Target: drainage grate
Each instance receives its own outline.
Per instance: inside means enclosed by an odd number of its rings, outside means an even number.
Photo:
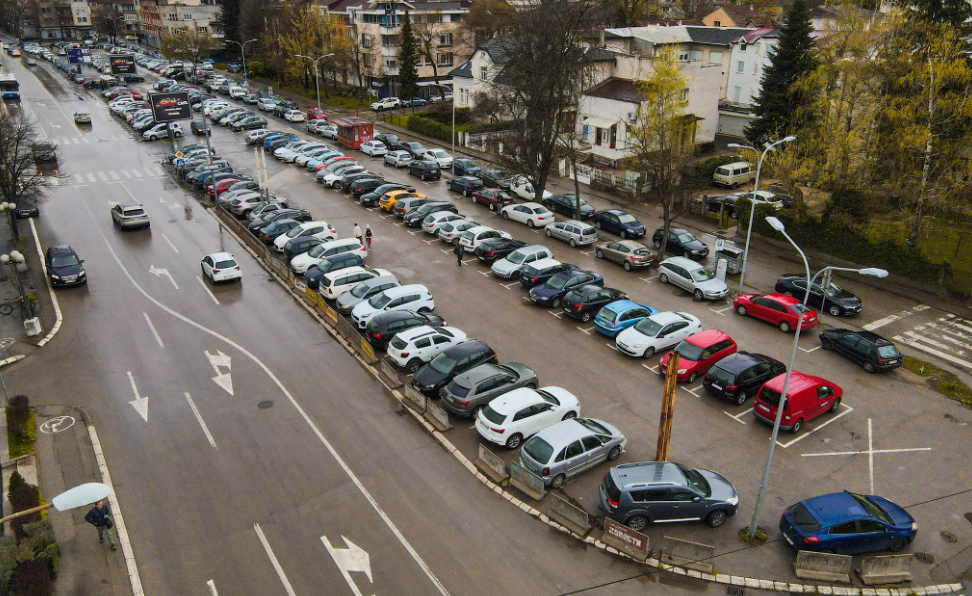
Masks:
[[[745,588],[738,586],[727,586],[727,596],[745,596]]]

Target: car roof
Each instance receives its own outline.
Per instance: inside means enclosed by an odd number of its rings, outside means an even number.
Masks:
[[[457,378],[471,385],[475,385],[484,380],[495,376],[498,372],[498,366],[492,363],[484,363],[469,370],[456,377]]]
[[[336,270],[327,273],[323,276],[328,279],[332,279],[340,275],[341,276],[352,274],[366,272],[370,271],[362,265],[358,266],[354,266]]]
[[[700,347],[707,347],[723,340],[731,339],[729,335],[719,330],[713,329],[709,329],[693,334],[684,340],[687,341],[693,345]]]
[[[610,303],[603,307],[616,313],[620,313],[635,308],[643,308],[645,305],[626,299],[621,299]]]
[[[48,252],[53,255],[66,254],[72,254],[75,252],[70,245],[56,245],[48,248]]]
[[[657,323],[662,325],[666,325],[670,323],[681,321],[686,321],[678,312],[670,311],[663,311],[665,312],[660,312],[650,315],[648,318]]]
[[[827,527],[850,520],[867,519],[871,517],[860,503],[848,491],[833,493],[813,497],[800,502],[818,519],[822,526]]]
[[[800,304],[802,301],[792,296],[788,296],[784,294],[774,293],[764,294],[763,297],[768,298],[776,302],[788,305]],[[761,296],[757,294],[757,295],[752,296],[753,298]]]
[[[714,366],[734,374],[737,374],[746,370],[757,364],[767,361],[772,361],[774,360],[762,355],[741,351],[724,358],[715,364]]]
[[[478,225],[466,231],[468,233],[472,233],[475,235],[484,232],[489,231],[493,231],[493,228],[483,225]]]
[[[424,336],[438,333],[438,329],[429,325],[420,325],[402,331],[396,334],[402,341],[409,342]],[[454,331],[458,331],[454,328],[445,328],[455,336]]]
[[[118,207],[123,209],[136,208],[143,208],[142,204],[135,201],[128,201],[126,202],[122,202],[118,203]]]
[[[789,385],[787,391],[787,395],[791,397],[797,393],[804,390],[823,385],[830,386],[834,384],[819,377],[796,371],[791,371]],[[785,375],[781,374],[769,380],[765,385],[774,391],[781,392]]]
[[[544,401],[542,397],[538,394],[536,390],[526,387],[515,389],[496,398],[489,402],[489,407],[501,415],[507,416],[516,412],[528,405]]]
[[[616,243],[627,247],[633,249],[648,249],[645,245],[636,241],[630,240],[617,240]]]
[[[858,331],[850,329],[833,329],[829,332],[841,335],[850,334],[854,334],[858,335],[864,339],[878,345],[895,345],[891,341],[871,331]]]
[[[673,485],[682,486],[687,482],[684,473],[678,465],[672,462],[657,461],[617,465],[612,471],[621,481],[619,486],[624,487],[631,485]]]
[[[538,270],[559,265],[562,263],[551,257],[545,257],[534,262],[528,265]],[[528,246],[523,248],[529,248]],[[523,250],[522,248],[517,250]]]
[[[690,270],[695,270],[705,268],[702,264],[685,257],[677,256],[666,258],[661,264],[663,265],[668,263],[680,266]]]
[[[206,255],[210,257],[214,260],[235,260],[232,254],[225,252],[217,252],[212,254]]]
[[[400,295],[418,291],[430,293],[426,286],[419,284],[409,284],[387,289],[382,292],[389,296],[396,297]]]

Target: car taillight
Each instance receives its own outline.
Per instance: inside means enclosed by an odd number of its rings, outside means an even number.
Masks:
[[[573,305],[574,308],[578,310],[580,310],[582,307],[582,305],[578,303],[578,304]]]
[[[880,365],[884,365],[885,363],[886,362],[882,359],[877,359],[877,363]]]
[[[380,333],[378,332],[374,332],[372,335],[374,339],[379,339],[379,341],[382,337]]]
[[[611,328],[613,329],[615,328],[615,324],[617,323],[613,322],[611,324]]]
[[[491,428],[489,429],[498,434],[503,434],[505,431],[505,429],[496,428],[490,427]]]
[[[217,274],[221,271],[218,269],[213,269],[212,273]]]
[[[488,257],[494,257],[495,255],[495,253],[494,252],[490,252],[487,256]]]
[[[537,283],[538,279],[538,277],[534,277],[531,279],[532,283]]]
[[[409,354],[408,352],[404,352],[400,355],[404,358],[409,356]]]
[[[618,502],[608,497],[607,500],[608,504],[613,507],[616,508],[619,506]]]
[[[807,536],[802,538],[803,541],[808,544],[815,544],[819,543],[819,538],[815,536]]]
[[[545,467],[542,471],[542,476],[549,476],[550,474],[550,469],[549,467]]]
[[[468,401],[462,401],[456,400],[456,402],[455,403],[459,405],[465,406],[469,405],[470,402]]]
[[[634,261],[638,261],[643,260],[643,257],[635,255],[630,258]]]
[[[733,385],[728,385],[730,386],[725,386],[724,389],[728,391],[735,391],[740,387]]]

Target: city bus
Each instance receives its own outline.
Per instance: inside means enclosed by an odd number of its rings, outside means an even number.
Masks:
[[[19,99],[20,97],[19,85],[13,73],[4,72],[0,72],[0,95],[4,99]]]

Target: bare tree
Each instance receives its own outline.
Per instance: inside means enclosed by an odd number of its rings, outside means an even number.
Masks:
[[[192,72],[194,75],[196,64],[209,55],[216,49],[216,44],[209,33],[201,33],[194,29],[182,29],[171,32],[163,31],[161,37],[161,51],[163,55],[189,61],[192,63]]]
[[[24,116],[14,116],[0,111],[0,195],[10,202],[17,204],[26,199],[35,199],[45,190],[50,188],[52,179],[37,168],[37,162],[52,161],[57,159],[57,148],[51,145],[39,142],[37,126]]]
[[[433,77],[436,84],[439,84],[438,62],[437,57],[439,46],[440,36],[453,31],[440,21],[429,20],[430,15],[426,15],[426,18],[419,22],[413,23],[413,33],[416,44],[416,50],[418,55],[426,60],[426,63],[431,64],[433,71]]]
[[[18,37],[20,36],[22,19],[27,8],[32,4],[31,0],[3,0],[0,4],[0,25],[11,34]]]
[[[505,0],[477,0],[469,6],[469,12],[464,16],[463,27],[467,33],[458,41],[467,45],[470,51],[482,43],[498,36],[510,33],[518,16],[516,9]]]

